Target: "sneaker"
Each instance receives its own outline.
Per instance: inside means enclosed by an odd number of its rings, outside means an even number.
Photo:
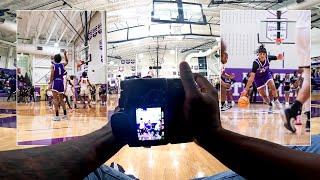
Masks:
[[[60,117],[58,116],[54,116],[53,119],[53,121],[60,121]]]
[[[269,102],[263,101],[263,104],[268,105],[271,107],[273,106],[273,103],[271,102],[267,103]]]
[[[235,107],[235,102],[233,100],[231,103],[232,108],[234,105]]]
[[[282,108],[282,105],[279,100],[275,100],[274,102],[273,100],[273,103],[276,107],[281,108]]]
[[[231,108],[226,102],[221,108],[221,111],[225,111]]]
[[[286,108],[288,109],[285,109],[283,114],[281,115],[283,115],[282,119],[284,120],[284,127],[290,131],[294,133],[295,133],[296,129],[294,125],[294,123],[296,119],[296,118],[293,114],[290,108]]]
[[[63,119],[67,119],[69,117],[66,115],[62,115],[61,118]]]

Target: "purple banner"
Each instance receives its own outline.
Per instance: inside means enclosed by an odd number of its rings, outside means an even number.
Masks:
[[[248,76],[247,75],[247,73],[251,72],[251,69],[245,68],[226,68],[225,71],[228,74],[234,73],[235,75],[235,79],[233,80],[237,81],[232,85],[233,96],[236,103],[240,96],[240,94],[243,90],[244,86],[242,82],[244,77]],[[286,73],[290,73],[290,77],[293,76],[293,72],[298,70],[292,69],[271,69],[272,73],[275,74],[280,74],[281,78],[280,77],[281,81],[284,77]],[[280,102],[284,102],[284,94],[283,87],[281,84],[278,90],[279,90],[279,98]],[[257,93],[257,100],[258,102],[262,102],[262,98],[259,95],[259,93]]]
[[[39,86],[35,86],[35,93],[39,94],[40,96],[41,92],[41,87]]]

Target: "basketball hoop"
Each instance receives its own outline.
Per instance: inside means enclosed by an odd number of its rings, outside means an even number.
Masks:
[[[282,44],[282,43],[284,39],[282,38],[276,38],[275,41],[276,45],[278,45]]]

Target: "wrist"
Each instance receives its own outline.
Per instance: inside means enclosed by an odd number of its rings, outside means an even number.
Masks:
[[[195,137],[195,142],[202,147],[205,148],[208,146],[209,146],[217,141],[216,139],[223,133],[225,129],[222,127],[217,127],[219,128],[215,128],[209,131],[205,131]]]

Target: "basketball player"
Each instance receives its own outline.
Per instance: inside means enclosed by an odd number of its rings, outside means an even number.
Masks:
[[[284,87],[283,90],[284,88],[285,96],[285,106],[289,106],[290,102],[290,93],[291,85],[290,87],[291,82],[289,73],[286,73],[285,77],[282,82],[282,83]]]
[[[68,96],[66,95],[67,85],[68,80],[69,80],[67,75],[67,71],[65,71],[63,79],[64,79],[64,91],[65,89],[64,94],[64,99],[67,104],[68,108],[71,109],[72,109],[71,105],[70,104]]]
[[[62,58],[60,54],[56,54],[54,57],[54,62],[52,66],[51,64],[51,74],[49,84],[49,88],[51,88],[53,95],[53,101],[54,105],[55,115],[53,118],[54,121],[58,121],[60,120],[59,113],[59,107],[62,106],[63,110],[63,114],[62,118],[67,118],[67,114],[66,107],[64,100],[64,83],[63,78],[65,70],[65,67],[68,63],[67,53],[68,52],[64,51],[65,63],[61,63]]]
[[[16,80],[14,76],[11,76],[9,81],[10,93],[7,99],[7,101],[9,101],[13,94],[14,95],[16,92]]]
[[[304,79],[302,86],[298,93],[298,95],[292,106],[284,111],[285,117],[285,121],[284,126],[289,130],[294,133],[296,130],[294,124],[297,119],[301,115],[302,109],[302,105],[305,104],[306,110],[305,114],[307,115],[307,119],[306,128],[308,132],[310,129],[310,67],[311,63],[310,50],[310,36],[311,18],[310,11],[302,11],[300,14],[296,23],[296,37],[295,41],[296,47],[299,63],[299,69],[302,70],[302,76]]]
[[[232,108],[235,104],[233,97],[232,85],[235,83],[234,76],[235,78],[235,74],[234,73],[230,73],[232,74],[229,77],[225,78],[224,77],[224,82],[230,85],[229,88],[226,89],[227,102],[225,103],[228,103],[229,106],[229,102],[230,100],[230,105]]]
[[[90,91],[89,86],[93,87],[92,86],[87,76],[87,72],[83,72],[81,77],[79,81],[80,87],[80,93],[81,99],[82,99],[84,104],[84,108],[86,108],[88,104],[91,109],[90,98]]]
[[[46,91],[46,95],[48,103],[49,108],[51,111],[52,108],[53,94],[51,90],[51,89],[48,88]]]
[[[225,111],[231,108],[232,107],[228,105],[227,100],[227,89],[229,89],[231,85],[227,83],[224,82],[224,78],[231,78],[230,75],[226,74],[225,71],[225,65],[228,61],[228,55],[225,49],[226,49],[226,46],[223,44],[221,44],[221,82],[220,80],[221,84],[220,86],[221,90],[221,108],[220,106],[221,111]]]
[[[69,102],[71,101],[71,97],[72,98],[74,103],[74,107],[76,108],[76,103],[74,93],[74,86],[73,79],[74,81],[74,76],[70,75],[72,76],[68,76],[70,77],[66,79],[66,84],[65,88],[66,86],[65,94],[66,102],[67,102],[70,109],[72,109],[72,108]]]
[[[107,90],[105,85],[101,85],[100,88],[99,92],[99,96],[101,101],[101,105],[103,106],[106,105],[107,100],[106,96],[107,98]]]
[[[274,74],[274,78],[273,78],[275,85],[278,96],[279,96],[279,88],[281,84],[281,82],[280,75],[278,74]],[[272,92],[272,90],[268,88],[269,95],[269,99],[273,99]]]
[[[258,55],[258,58],[254,60],[251,73],[250,72],[250,77],[242,93],[241,92],[241,96],[247,96],[248,94],[249,89],[254,82],[257,87],[257,89],[260,95],[263,99],[264,103],[269,104],[270,106],[274,105],[280,107],[281,107],[281,103],[279,102],[278,97],[277,91],[274,83],[272,75],[269,68],[271,60],[283,60],[283,58],[282,54],[279,54],[278,57],[274,56],[267,56],[267,51],[264,46],[265,45],[261,45],[258,49],[257,51]],[[270,98],[266,95],[265,88],[266,86],[272,90],[272,94],[274,99],[273,101],[269,99]]]
[[[292,89],[293,95],[293,97],[296,97],[298,93],[300,86],[300,79],[298,75],[297,71],[294,71],[294,75],[290,78],[291,82]]]

